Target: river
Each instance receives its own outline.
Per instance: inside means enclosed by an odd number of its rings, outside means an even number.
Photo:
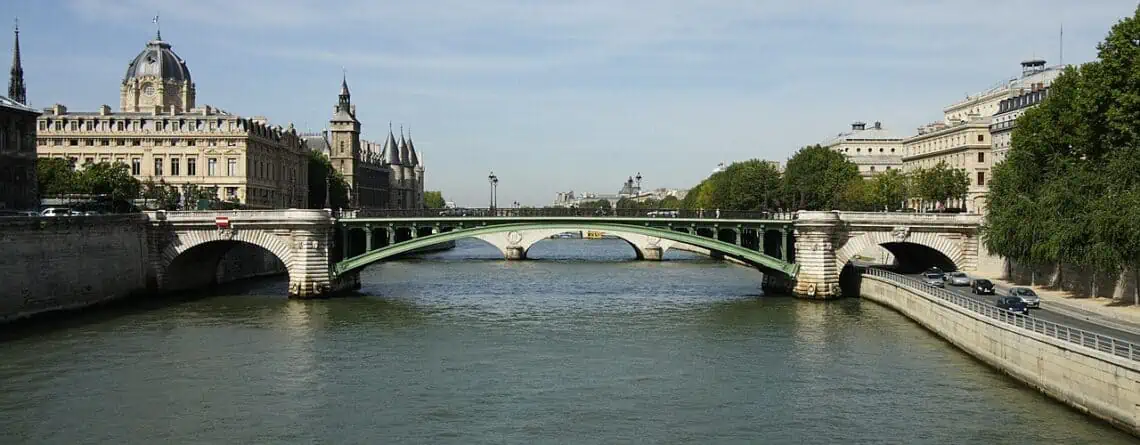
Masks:
[[[1053,401],[978,362],[890,309],[855,299],[823,303],[760,295],[758,272],[673,251],[660,263],[632,261],[634,251],[620,240],[555,240],[539,242],[528,254],[535,261],[503,262],[496,250],[478,241],[464,240],[452,251],[372,266],[362,273],[362,297],[289,302],[284,278],[247,282],[206,295],[101,310],[4,329],[0,338],[0,431],[4,444],[295,443],[376,444],[611,444],[615,443],[918,444],[1125,444],[1136,439]]]

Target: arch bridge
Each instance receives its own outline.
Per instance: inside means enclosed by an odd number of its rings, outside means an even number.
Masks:
[[[879,245],[891,251],[902,265],[935,263],[950,269],[973,270],[977,264],[977,230],[981,220],[977,215],[886,213],[804,212],[793,214],[748,213],[724,211],[622,210],[604,212],[581,209],[491,209],[342,212],[291,209],[271,211],[150,212],[149,245],[152,265],[159,287],[172,289],[208,281],[221,258],[234,245],[247,244],[260,247],[282,261],[289,275],[289,295],[295,297],[313,297],[359,287],[359,272],[366,266],[462,238],[479,238],[499,248],[507,259],[524,260],[531,245],[556,233],[597,231],[623,239],[631,245],[641,260],[660,260],[667,249],[685,246],[734,260],[764,272],[764,286],[790,288],[796,295],[808,298],[832,298],[840,295],[839,274],[850,260],[866,248]]]

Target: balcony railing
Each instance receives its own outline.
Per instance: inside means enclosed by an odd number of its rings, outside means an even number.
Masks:
[[[701,210],[657,209],[612,209],[578,208],[463,208],[459,209],[377,209],[343,210],[336,213],[338,218],[434,218],[441,217],[480,218],[574,217],[589,218],[637,218],[690,219],[754,220],[771,220],[790,221],[794,219],[795,213],[789,212],[739,211],[709,209]]]
[[[869,275],[887,279],[924,293],[934,298],[938,298],[994,320],[1087,348],[1132,360],[1140,360],[1140,345],[1111,337],[1015,313],[959,295],[953,292],[926,284],[920,280],[877,268],[867,268],[864,273]]]

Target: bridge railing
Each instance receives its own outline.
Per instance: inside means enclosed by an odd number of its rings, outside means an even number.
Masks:
[[[665,209],[612,209],[578,208],[459,208],[455,209],[377,209],[343,210],[336,213],[338,218],[415,218],[438,217],[466,217],[475,218],[498,217],[510,218],[529,217],[594,217],[714,219],[788,220],[793,220],[796,215],[792,212],[742,211],[713,209],[693,210]]]
[[[1132,360],[1140,360],[1140,345],[1111,337],[1015,313],[962,296],[942,288],[931,286],[920,280],[877,268],[869,268],[864,271],[865,274],[887,279],[925,293],[935,298],[941,299],[992,319],[1067,342]]]

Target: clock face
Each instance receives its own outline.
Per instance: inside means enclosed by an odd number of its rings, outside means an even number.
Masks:
[[[151,84],[144,84],[143,87],[143,93],[148,96],[152,96],[155,92],[155,87]]]

